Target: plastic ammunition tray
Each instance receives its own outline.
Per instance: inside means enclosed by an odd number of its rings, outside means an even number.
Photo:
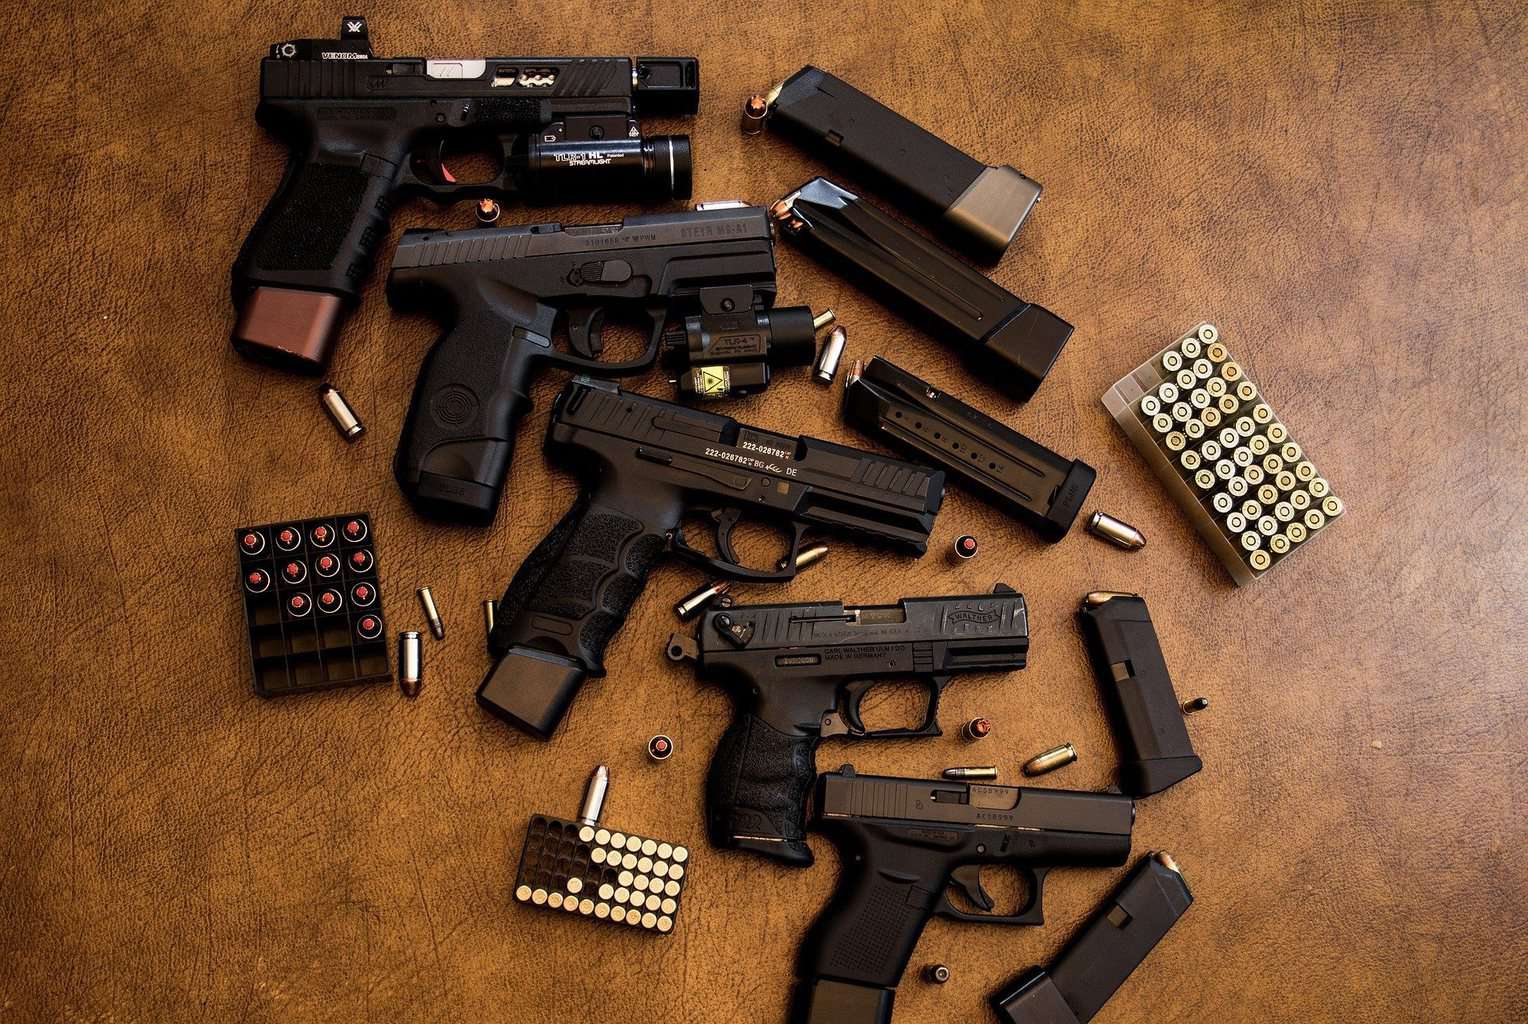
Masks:
[[[518,902],[662,934],[672,933],[691,864],[687,846],[537,814],[531,819],[521,856],[515,884],[515,898]]]
[[[1227,348],[1214,325],[1205,322],[1167,346],[1110,388],[1101,400],[1239,586],[1249,584],[1308,544],[1345,511],[1342,502]]]
[[[370,519],[365,513],[241,527],[235,533],[255,692],[266,697],[388,680],[392,677],[377,579],[375,540]]]

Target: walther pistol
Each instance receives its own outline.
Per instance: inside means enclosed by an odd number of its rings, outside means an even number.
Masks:
[[[941,736],[937,717],[940,695],[955,673],[1023,669],[1030,644],[1024,597],[999,583],[992,594],[904,599],[892,606],[848,607],[836,602],[739,606],[705,613],[694,636],[673,633],[666,649],[671,660],[694,660],[702,679],[726,686],[738,708],[711,762],[706,791],[707,825],[711,841],[720,847],[749,850],[794,866],[810,866],[814,857],[804,841],[807,797],[816,774],[815,752],[822,737],[860,739]],[[867,730],[861,718],[860,705],[873,686],[899,676],[923,680],[928,698],[923,723],[917,727]]]
[[[1043,924],[1042,889],[1047,871],[1060,866],[1109,867],[1125,864],[1130,848],[1135,804],[1127,797],[1115,794],[858,775],[848,765],[820,776],[815,789],[812,828],[828,837],[838,849],[842,866],[838,888],[805,937],[797,961],[798,991],[791,1018],[795,1024],[884,1024],[891,1020],[895,990],[927,921],[935,915],[958,920],[1010,925]],[[1028,878],[1028,903],[1012,916],[990,913],[995,903],[980,883],[982,865],[1011,865]],[[984,913],[970,913],[952,904],[948,890],[953,886]]]
[[[497,660],[476,693],[484,710],[539,738],[549,738],[585,677],[604,675],[603,654],[660,560],[671,555],[731,579],[776,583],[794,578],[805,530],[824,529],[922,556],[942,499],[944,473],[809,437],[782,435],[742,424],[736,420],[629,392],[607,382],[575,376],[554,402],[545,444],[550,461],[580,474],[582,488],[575,505],[522,563],[500,602],[490,647]],[[791,547],[778,569],[755,569],[741,563],[731,535],[745,513],[788,530]],[[715,525],[717,557],[691,546],[681,526],[685,516],[705,513]]]
[[[325,367],[342,318],[357,302],[377,249],[388,236],[388,215],[399,200],[422,193],[444,204],[462,199],[517,196],[532,201],[688,198],[691,191],[691,156],[688,136],[642,136],[636,117],[695,114],[699,104],[699,64],[692,57],[497,57],[461,59],[374,56],[365,18],[345,16],[337,39],[303,39],[275,43],[262,63],[258,122],[291,148],[282,181],[247,238],[233,267],[232,296],[239,313],[232,341],[243,356],[313,375]],[[486,180],[462,181],[449,168],[455,156],[473,153],[489,155],[498,166]]]

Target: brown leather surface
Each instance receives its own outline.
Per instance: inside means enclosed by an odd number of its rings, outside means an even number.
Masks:
[[[879,352],[1101,471],[1092,501],[1144,529],[1151,545],[1126,555],[1078,532],[1051,548],[957,488],[949,493],[929,557],[915,563],[845,543],[791,586],[751,597],[869,602],[1012,583],[1029,597],[1036,642],[1023,674],[958,680],[947,697],[947,727],[980,711],[997,722],[991,740],[824,746],[818,765],[920,775],[952,763],[997,762],[1011,783],[1023,758],[1068,739],[1082,756],[1045,786],[1104,787],[1116,758],[1071,613],[1091,588],[1136,590],[1149,598],[1180,693],[1213,701],[1190,725],[1204,774],[1140,805],[1135,850],[1174,852],[1197,903],[1098,1021],[1503,1021],[1528,1019],[1523,671],[1528,661],[1528,480],[1525,21],[1516,4],[1135,6],[1068,14],[972,3],[767,7],[697,3],[491,5],[374,3],[373,36],[385,54],[692,52],[703,58],[705,97],[695,133],[697,198],[774,199],[821,169],[781,141],[738,137],[740,99],[811,60],[844,76],[988,161],[1013,163],[1045,184],[1045,198],[994,277],[1075,322],[1076,334],[1035,401],[1015,408],[861,293],[781,247],[781,299],[837,309],[856,358]],[[725,697],[661,657],[674,599],[699,581],[693,571],[664,567],[553,742],[534,742],[485,717],[470,700],[484,666],[479,609],[573,499],[573,484],[539,454],[552,378],[522,432],[507,508],[490,531],[428,526],[409,513],[388,473],[391,452],[432,323],[391,314],[376,276],[331,371],[369,428],[352,448],[325,421],[312,383],[247,365],[229,350],[228,264],[280,173],[285,153],[253,124],[258,59],[272,40],[332,33],[335,5],[63,2],[12,17],[1,116],[0,280],[5,283],[3,642],[11,669],[0,714],[0,756],[11,790],[0,806],[0,1021],[782,1021],[794,947],[835,882],[835,855],[818,839],[819,867],[799,873],[706,847],[699,810],[704,768],[729,712]],[[1327,537],[1253,588],[1233,588],[1098,403],[1103,389],[1187,325],[1214,320],[1350,508]],[[414,703],[387,685],[271,702],[253,697],[229,540],[233,525],[360,509],[375,514],[386,611],[393,629],[421,624],[412,590],[432,584],[450,632],[425,646],[427,683]],[[588,769],[611,765],[610,823],[691,842],[696,860],[676,936],[660,939],[512,905],[509,883],[529,814],[575,812]],[[941,989],[908,977],[898,996],[898,1023],[989,1019],[984,996],[1018,970],[1049,958],[1122,872],[1057,871],[1039,931],[932,922],[912,963],[948,962],[955,978]],[[719,408],[757,424],[859,443],[837,420],[836,400],[792,373],[760,398]],[[394,224],[468,223],[468,211],[412,203]],[[951,569],[942,552],[963,531],[981,537],[980,557]],[[643,740],[663,730],[679,743],[665,767],[645,763]],[[551,211],[572,223],[621,216],[615,207]]]

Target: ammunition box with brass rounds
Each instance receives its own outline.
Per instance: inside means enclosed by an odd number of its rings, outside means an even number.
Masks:
[[[1343,511],[1339,500],[1334,512],[1324,506],[1314,516],[1243,516],[1246,525],[1237,528],[1230,523],[1223,497],[1240,498],[1255,487],[1258,501],[1272,509],[1284,501],[1298,511],[1295,495],[1309,492],[1300,503],[1329,494],[1329,486],[1241,364],[1234,360],[1215,325],[1201,323],[1121,379],[1103,395],[1102,402],[1238,585],[1247,585],[1306,545],[1313,535]],[[1208,392],[1218,392],[1215,421],[1226,424],[1199,446],[1200,462],[1210,473],[1183,459],[1185,432],[1176,428],[1169,413],[1180,394],[1179,378],[1187,372]],[[1305,529],[1279,531],[1279,525],[1299,518]],[[1209,369],[1208,380],[1198,380],[1198,371]]]
[[[610,775],[602,764],[592,774],[577,821],[539,814],[530,819],[513,889],[516,902],[628,926],[643,932],[666,935],[674,931],[683,891],[692,867],[688,845],[614,830],[599,824]]]

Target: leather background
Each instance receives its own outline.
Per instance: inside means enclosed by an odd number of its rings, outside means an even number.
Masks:
[[[1077,332],[1035,401],[1016,408],[868,298],[781,246],[781,299],[837,309],[856,358],[879,352],[1101,471],[1090,502],[1142,527],[1151,545],[1126,555],[1078,532],[1051,548],[958,489],[950,490],[929,558],[913,563],[849,544],[773,598],[870,602],[1011,583],[1029,597],[1036,643],[1024,673],[956,682],[943,721],[993,716],[991,740],[824,746],[819,765],[918,775],[951,763],[998,762],[1011,783],[1022,759],[1069,738],[1082,759],[1042,784],[1092,789],[1109,783],[1115,756],[1071,612],[1091,588],[1135,589],[1149,598],[1180,695],[1208,694],[1213,708],[1190,722],[1206,771],[1140,807],[1135,851],[1172,850],[1198,902],[1098,1021],[1503,1021],[1528,1019],[1523,668],[1528,658],[1525,157],[1525,19],[1516,4],[1127,5],[1068,11],[973,2],[747,7],[714,3],[375,3],[365,10],[382,54],[695,53],[703,59],[704,101],[695,133],[697,198],[775,199],[820,169],[781,141],[738,137],[738,102],[809,60],[834,70],[988,161],[1014,163],[1046,186],[1045,198],[994,277],[1075,322]],[[1,715],[0,1019],[34,1021],[720,1021],[782,1020],[794,947],[836,878],[831,848],[805,873],[706,848],[699,811],[705,765],[729,711],[724,697],[661,657],[674,599],[699,581],[691,571],[664,567],[554,741],[541,745],[485,717],[470,700],[484,665],[479,608],[573,499],[572,481],[543,465],[538,442],[558,379],[544,380],[521,438],[508,506],[490,531],[429,527],[409,514],[388,473],[391,451],[432,323],[391,314],[376,276],[331,370],[369,429],[348,448],[323,417],[312,383],[245,364],[229,350],[228,264],[280,174],[285,152],[254,125],[258,59],[272,40],[332,33],[336,4],[62,3],[13,10],[0,108],[0,320],[7,349],[0,636],[9,666]],[[1233,588],[1098,403],[1105,388],[1187,325],[1212,319],[1350,508],[1312,550],[1249,589]],[[229,529],[244,523],[364,509],[374,513],[389,632],[420,624],[413,588],[432,584],[450,632],[425,644],[427,683],[415,703],[386,686],[269,702],[252,697]],[[697,855],[677,934],[664,940],[511,905],[510,878],[530,813],[573,815],[593,763],[611,765],[610,824],[690,841]],[[898,1023],[988,1019],[984,996],[1020,969],[1048,959],[1122,873],[1058,871],[1039,931],[932,922],[912,961],[951,964],[949,985],[902,984]],[[795,373],[729,415],[854,443],[830,398]],[[394,224],[468,224],[470,212],[414,202]],[[942,553],[965,530],[981,537],[980,557],[951,569]],[[667,766],[645,763],[644,738],[662,729],[679,742]],[[544,218],[599,221],[631,209],[581,207]]]

